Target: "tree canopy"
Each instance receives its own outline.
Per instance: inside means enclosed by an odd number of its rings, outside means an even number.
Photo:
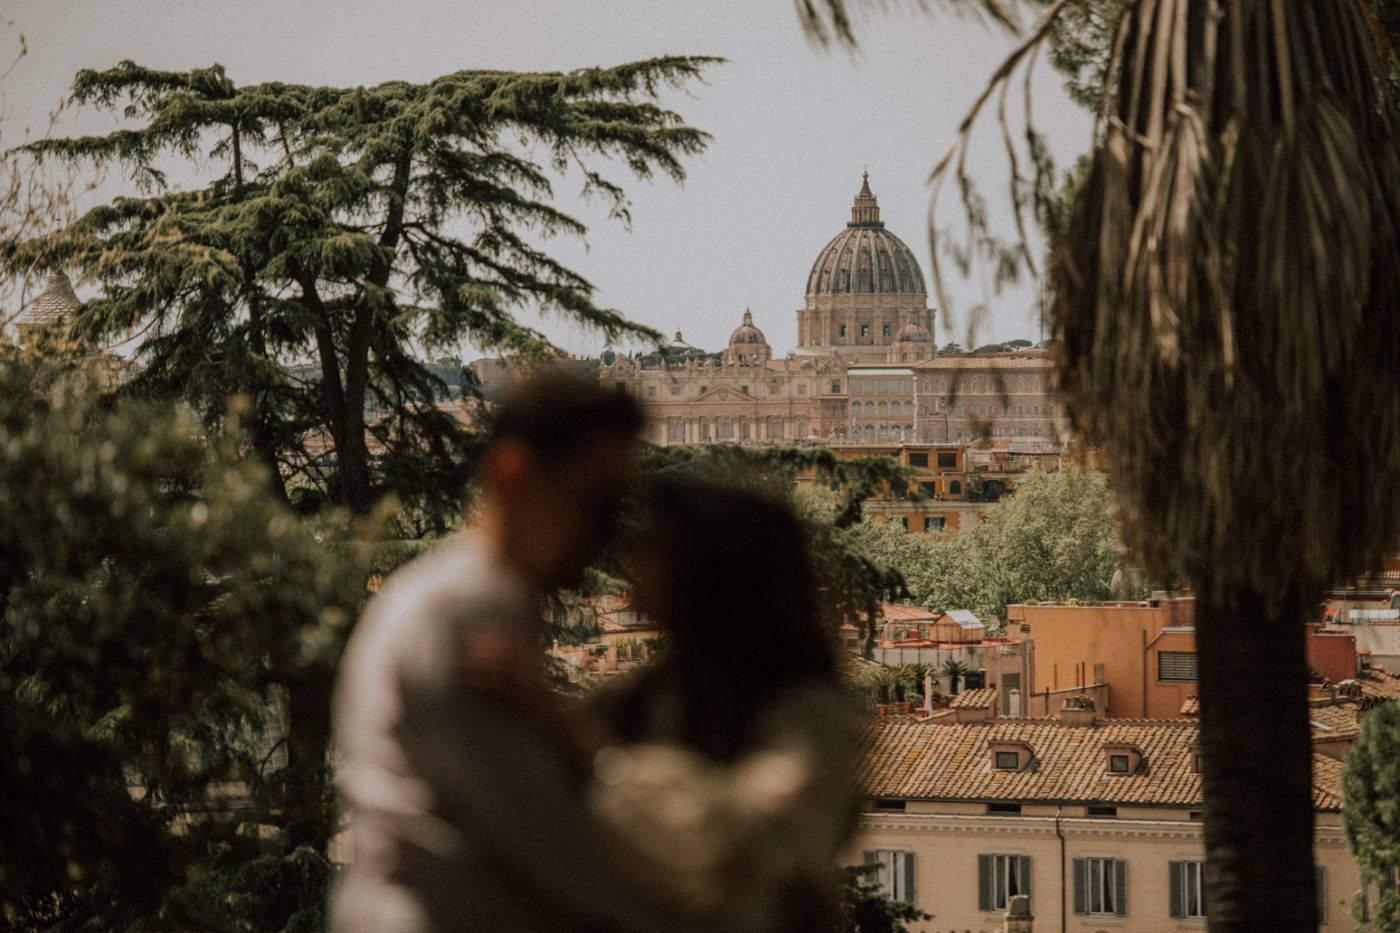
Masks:
[[[872,557],[877,557],[902,576],[911,599],[919,605],[938,610],[969,609],[984,618],[1005,619],[1007,605],[1014,602],[1078,600],[1093,601],[1114,598],[1113,579],[1123,568],[1112,499],[1105,475],[1075,466],[1054,472],[1032,472],[1019,479],[1014,492],[989,508],[985,519],[965,533],[929,534],[906,533],[900,526],[871,519],[858,528],[858,538]],[[1118,592],[1118,598],[1135,598],[1142,588],[1130,586]]]
[[[1348,849],[1361,867],[1364,882],[1377,888],[1380,898],[1371,913],[1374,928],[1382,933],[1397,933],[1400,929],[1400,704],[1388,702],[1370,710],[1363,719],[1357,740],[1347,754],[1342,780],[1344,799],[1342,818]]]
[[[236,432],[207,445],[196,427],[167,408],[113,399],[95,388],[103,369],[82,371],[26,360],[9,347],[0,358],[0,509],[9,524],[0,548],[0,744],[0,912],[13,929],[318,929],[331,866],[324,856],[331,822],[324,704],[340,645],[364,595],[369,556],[342,518],[300,519],[268,493],[265,470],[241,457]]]
[[[120,166],[140,189],[92,209],[58,234],[5,243],[0,254],[7,272],[59,266],[101,286],[101,295],[83,306],[75,324],[85,339],[111,341],[136,330],[146,368],[131,391],[192,402],[207,422],[218,423],[234,395],[247,394],[253,403],[251,444],[275,477],[302,475],[311,481],[292,490],[328,490],[332,499],[362,514],[387,490],[449,515],[460,491],[467,441],[455,417],[431,404],[444,387],[413,350],[455,352],[464,340],[480,348],[547,357],[556,351],[544,334],[516,317],[528,306],[594,329],[609,342],[628,336],[660,342],[660,334],[594,302],[592,284],[544,252],[537,242],[555,235],[584,236],[585,224],[552,203],[558,180],[581,178],[582,197],[602,199],[612,219],[629,220],[625,190],[597,164],[613,159],[636,178],[684,178],[683,158],[701,151],[709,137],[657,103],[663,90],[695,80],[715,58],[676,57],[563,73],[460,71],[419,85],[396,80],[372,87],[326,88],[270,82],[239,87],[218,65],[186,72],[158,71],[127,61],[109,70],[79,72],[69,102],[115,111],[138,126],[99,136],[42,140],[22,148],[35,159]],[[171,184],[174,170],[206,172],[200,184]],[[309,379],[288,374],[293,363],[313,364]]]

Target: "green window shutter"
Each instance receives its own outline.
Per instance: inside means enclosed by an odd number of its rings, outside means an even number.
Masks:
[[[1183,917],[1183,886],[1185,867],[1185,863],[1181,861],[1170,861],[1169,866],[1169,916],[1175,918]]]
[[[1317,909],[1317,920],[1319,924],[1325,923],[1327,919],[1326,869],[1323,865],[1315,865]]]
[[[978,855],[978,905],[980,910],[992,910],[992,855]]]
[[[916,903],[915,868],[915,854],[912,852],[904,852],[904,859],[905,883],[905,895],[904,900],[911,904]]]
[[[1021,884],[1022,884],[1021,893],[1030,896],[1031,892],[1031,856],[1019,856],[1019,868]]]
[[[1074,913],[1080,915],[1087,914],[1086,877],[1086,859],[1076,858],[1073,862],[1073,890],[1074,894],[1073,905]]]
[[[1115,890],[1115,913],[1119,916],[1126,915],[1126,861],[1120,859],[1113,862],[1113,867]]]

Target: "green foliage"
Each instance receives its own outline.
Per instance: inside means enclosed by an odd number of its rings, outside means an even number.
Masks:
[[[1342,814],[1343,828],[1348,848],[1361,868],[1364,881],[1379,888],[1380,898],[1371,913],[1373,929],[1387,933],[1400,932],[1400,887],[1395,883],[1400,874],[1400,704],[1390,702],[1371,709],[1363,719],[1357,740],[1348,752],[1342,780],[1344,803]]]
[[[593,329],[610,342],[629,336],[661,341],[661,335],[593,302],[593,285],[534,245],[534,238],[586,233],[581,221],[553,206],[553,180],[569,171],[581,176],[583,197],[603,199],[612,217],[627,222],[629,205],[621,186],[593,164],[615,158],[634,176],[684,178],[681,158],[701,151],[709,138],[654,102],[665,88],[691,82],[713,58],[664,58],[609,68],[560,73],[456,72],[419,85],[395,80],[370,88],[323,88],[273,83],[238,87],[219,66],[187,72],[156,71],[127,61],[109,70],[78,73],[69,101],[121,113],[133,127],[102,136],[41,140],[23,149],[40,160],[121,165],[141,192],[95,208],[58,235],[6,242],[0,256],[9,272],[27,273],[34,264],[65,267],[102,286],[102,295],[84,305],[76,323],[84,337],[103,341],[142,328],[141,356],[149,367],[131,388],[141,395],[189,400],[207,423],[218,423],[236,393],[253,398],[249,442],[277,479],[289,473],[307,476],[333,500],[362,515],[385,490],[435,516],[441,532],[454,516],[471,451],[457,419],[430,404],[445,391],[444,380],[410,353],[412,346],[452,352],[466,339],[478,347],[545,357],[556,350],[541,332],[516,320],[517,309],[531,307]],[[167,167],[182,162],[210,173],[202,187],[174,190],[166,184]],[[290,376],[288,365],[310,362],[309,378]],[[329,444],[329,458],[305,444],[308,438]]]
[[[1071,99],[1087,109],[1097,111],[1105,83],[1113,45],[1113,37],[1123,13],[1124,0],[1086,0],[1069,4],[1060,12],[1049,34],[1050,60],[1053,66],[1065,76],[1065,88]],[[1047,6],[1051,0],[1038,0]]]
[[[893,459],[885,457],[844,458],[823,447],[716,445],[651,447],[644,468],[658,474],[680,471],[736,482],[752,483],[775,493],[795,489],[795,502],[805,527],[819,590],[819,605],[829,625],[858,624],[865,629],[867,657],[874,644],[876,615],[881,601],[905,596],[904,580],[891,563],[870,551],[859,529],[864,501],[872,494],[887,487],[907,487],[911,475]],[[844,492],[836,504],[811,492],[837,482]],[[796,487],[797,476],[815,476],[814,487]]]
[[[959,691],[959,682],[961,677],[969,672],[965,662],[949,658],[941,667],[940,672],[949,678],[949,693],[956,695]]]
[[[904,933],[907,923],[933,917],[909,903],[891,899],[880,882],[866,878],[877,866],[846,866],[841,871],[841,922],[835,933]]]
[[[1123,564],[1106,477],[1096,472],[1072,466],[1054,473],[1031,472],[1019,479],[1014,493],[988,508],[986,519],[968,532],[929,535],[909,534],[892,523],[868,522],[856,529],[858,538],[871,553],[902,576],[915,603],[935,610],[968,608],[984,619],[1003,619],[1008,602],[1110,599],[1110,582]]]
[[[0,507],[8,525],[0,543],[0,786],[0,908],[10,929],[312,929],[318,927],[330,867],[324,855],[331,810],[325,762],[325,702],[342,639],[364,593],[367,552],[354,544],[346,518],[299,519],[270,495],[262,469],[239,458],[239,440],[230,433],[211,446],[197,427],[161,408],[115,399],[93,388],[104,374],[101,361],[88,371],[58,370],[4,349],[0,367]]]

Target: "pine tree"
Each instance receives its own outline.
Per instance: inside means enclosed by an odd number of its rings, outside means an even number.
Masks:
[[[613,218],[628,221],[628,202],[621,187],[594,165],[615,158],[641,180],[658,173],[683,180],[682,157],[701,151],[709,137],[656,103],[664,89],[695,79],[712,58],[665,58],[562,74],[461,71],[422,84],[394,81],[367,88],[323,88],[272,83],[238,87],[219,66],[187,72],[155,71],[127,61],[109,70],[78,73],[70,103],[114,110],[141,125],[102,136],[43,140],[23,148],[34,157],[81,165],[119,163],[142,190],[93,209],[58,235],[6,245],[0,255],[12,273],[36,262],[64,266],[103,287],[101,296],[85,305],[76,323],[85,337],[99,341],[137,330],[147,370],[134,387],[151,395],[190,400],[209,423],[217,422],[237,393],[253,399],[251,445],[275,476],[305,475],[291,490],[328,489],[334,500],[363,515],[385,490],[395,490],[440,515],[451,515],[460,491],[467,438],[453,416],[431,405],[443,383],[415,358],[415,347],[454,350],[465,339],[482,348],[544,357],[557,352],[544,334],[514,317],[526,305],[593,329],[609,341],[628,336],[659,340],[659,334],[593,302],[593,285],[535,245],[542,236],[585,234],[583,222],[551,204],[554,180],[571,171],[582,177],[584,198],[602,198]],[[200,186],[170,184],[171,162],[183,170],[208,166],[218,173]],[[324,441],[333,456],[318,456],[306,440]],[[305,379],[287,371],[295,363],[309,364]]]

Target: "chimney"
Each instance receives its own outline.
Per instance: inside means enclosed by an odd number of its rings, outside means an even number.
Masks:
[[[1033,917],[1030,911],[1030,895],[1012,895],[1009,899],[1007,911],[1004,916],[1005,922],[1003,926],[1004,933],[1032,933]]]
[[[1095,703],[1092,697],[1083,694],[1066,697],[1060,715],[1061,722],[1067,725],[1076,726],[1092,726],[1096,719]]]

